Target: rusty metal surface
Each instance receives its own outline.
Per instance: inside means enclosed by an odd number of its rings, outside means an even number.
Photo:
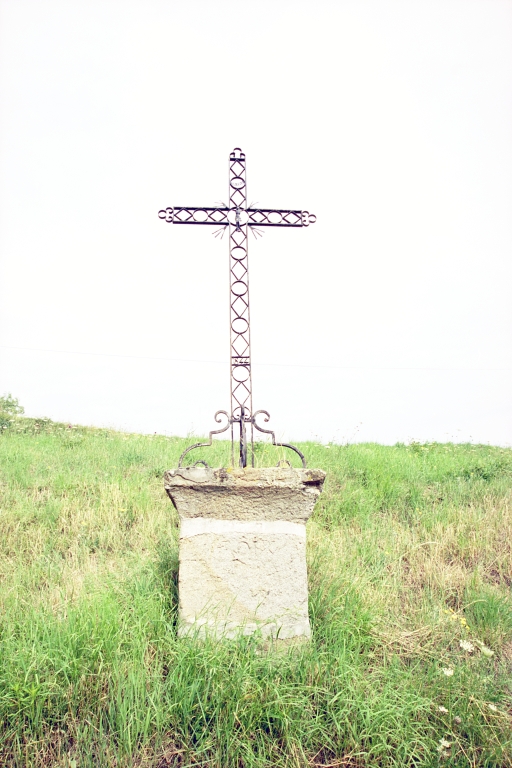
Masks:
[[[256,416],[263,414],[267,423],[270,417],[267,411],[260,410],[253,413],[252,404],[252,371],[251,364],[248,253],[248,232],[252,231],[255,236],[261,234],[259,227],[306,227],[316,222],[316,216],[307,211],[284,209],[270,209],[247,207],[246,157],[240,148],[235,148],[229,158],[229,204],[215,207],[169,207],[158,211],[159,218],[171,224],[188,224],[217,226],[216,236],[229,232],[230,329],[230,411],[216,411],[215,422],[220,423],[220,415],[227,417],[227,423],[222,429],[210,431],[208,443],[195,443],[180,456],[179,468],[185,456],[196,447],[211,446],[214,434],[219,434],[231,428],[232,463],[235,464],[235,447],[234,424],[238,424],[238,465],[246,467],[249,453],[251,465],[254,466],[254,430],[271,435],[273,445],[289,448],[300,456],[304,468],[307,464],[301,451],[291,444],[276,442],[274,431],[263,428],[256,423]]]

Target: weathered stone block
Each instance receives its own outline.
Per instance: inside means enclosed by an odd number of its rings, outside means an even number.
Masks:
[[[287,639],[310,636],[306,563],[306,524],[323,485],[325,473],[321,470],[283,468],[215,470],[199,466],[165,472],[165,487],[178,511],[180,519],[179,592],[179,634],[197,633],[231,637],[240,632],[250,634],[259,628],[263,635]]]

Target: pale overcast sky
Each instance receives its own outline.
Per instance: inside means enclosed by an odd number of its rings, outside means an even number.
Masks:
[[[213,412],[229,408],[228,243],[214,238],[209,227],[176,227],[159,220],[157,210],[171,205],[212,205],[227,198],[228,156],[236,145],[247,154],[248,198],[263,207],[306,209],[317,214],[317,224],[306,229],[265,231],[263,239],[249,242],[254,407],[269,410],[277,435],[291,439],[399,441],[422,440],[512,443],[512,216],[512,1],[495,0],[281,0],[250,2],[242,0],[0,0],[0,270],[0,391],[17,395],[29,415],[144,432],[205,434],[214,427]]]

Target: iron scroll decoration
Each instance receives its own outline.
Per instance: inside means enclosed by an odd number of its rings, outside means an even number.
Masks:
[[[178,464],[178,468],[183,468],[183,458],[191,451],[200,447],[210,447],[213,442],[213,435],[225,432],[231,426],[232,462],[234,466],[234,454],[233,423],[240,423],[240,459],[239,466],[243,467],[247,467],[247,448],[246,427],[247,423],[260,432],[270,434],[272,438],[272,445],[283,447],[293,450],[300,458],[304,469],[307,466],[305,456],[297,447],[287,443],[276,441],[274,431],[263,428],[256,423],[256,417],[261,414],[265,416],[264,421],[268,422],[270,418],[270,414],[264,410],[257,410],[249,420],[242,412],[240,419],[232,419],[226,411],[221,410],[216,412],[214,419],[217,423],[221,423],[220,415],[226,416],[227,422],[221,429],[210,431],[208,442],[203,443],[199,442],[190,446],[181,454]],[[254,454],[253,433],[251,430],[251,463],[254,467]],[[197,461],[194,466],[201,464],[208,466],[205,461]]]
[[[251,466],[254,466],[254,430],[271,436],[273,445],[290,449],[300,457],[304,469],[306,465],[305,457],[298,448],[290,444],[276,441],[274,431],[260,427],[255,418],[263,415],[265,423],[270,420],[269,412],[262,410],[252,411],[252,378],[251,361],[248,263],[248,231],[256,237],[261,235],[260,227],[306,227],[316,222],[316,215],[301,210],[257,208],[247,204],[246,167],[245,155],[240,148],[235,148],[229,158],[229,205],[224,203],[214,207],[168,207],[158,212],[158,217],[168,223],[216,226],[215,236],[223,237],[225,231],[229,233],[230,325],[230,412],[222,410],[216,412],[214,419],[219,424],[226,418],[225,426],[210,432],[208,442],[191,444],[180,456],[178,467],[182,467],[185,456],[195,448],[212,446],[213,435],[221,434],[231,428],[231,459],[234,467],[235,452],[234,425],[238,425],[239,438],[238,463],[240,467],[247,467],[249,448]],[[197,464],[207,464],[203,460]]]

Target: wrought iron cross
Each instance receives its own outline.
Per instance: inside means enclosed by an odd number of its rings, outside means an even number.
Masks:
[[[254,466],[254,429],[272,435],[272,444],[290,448],[300,456],[304,467],[306,466],[305,458],[299,449],[289,444],[276,442],[274,432],[257,425],[256,417],[261,414],[267,423],[271,416],[264,410],[252,411],[252,391],[248,265],[248,232],[250,228],[255,236],[261,234],[258,227],[304,227],[315,222],[317,217],[307,211],[247,207],[246,163],[245,155],[240,148],[235,148],[229,157],[229,206],[224,204],[219,207],[170,207],[159,211],[158,216],[168,223],[213,225],[219,228],[214,234],[222,236],[229,229],[230,273],[230,388],[231,394],[230,413],[222,410],[215,414],[215,421],[220,424],[225,416],[227,423],[221,429],[210,431],[208,443],[197,443],[187,448],[180,458],[179,467],[186,453],[198,447],[212,445],[213,434],[219,434],[231,427],[232,461],[234,465],[234,443],[233,424],[239,424],[239,466],[247,467],[248,440],[247,431],[251,448],[251,465]]]

